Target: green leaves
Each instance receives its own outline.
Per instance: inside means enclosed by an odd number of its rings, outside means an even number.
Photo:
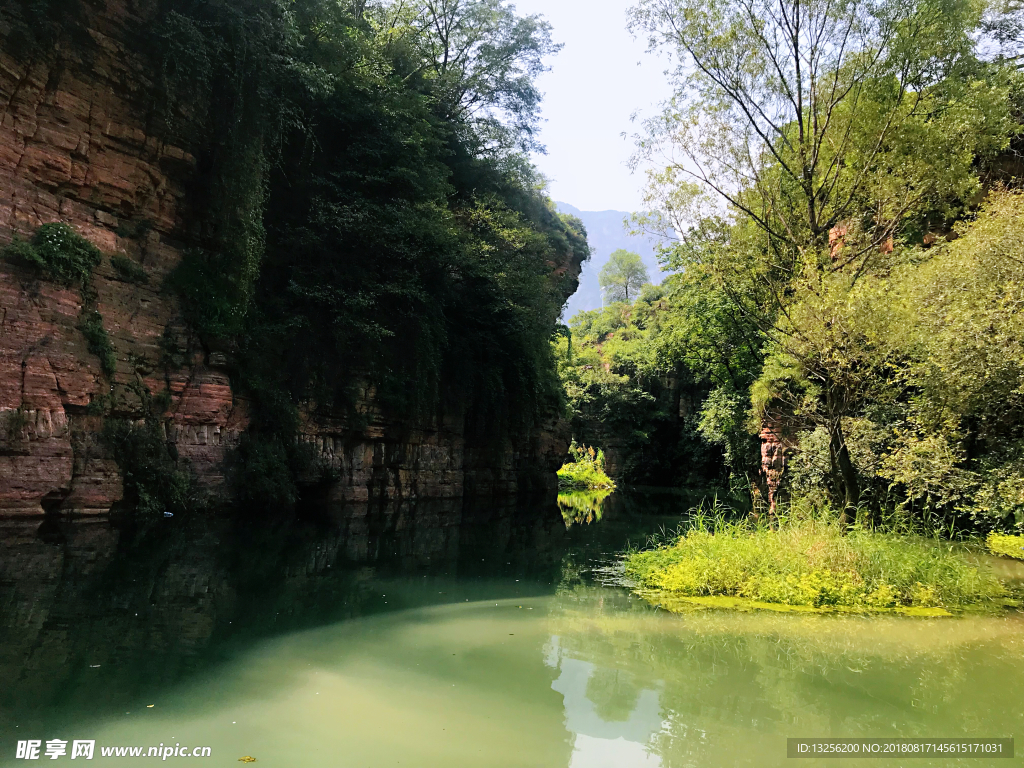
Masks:
[[[89,351],[99,358],[102,370],[105,375],[112,378],[116,371],[117,361],[116,354],[107,332],[103,324],[103,318],[98,310],[83,308],[79,328],[87,340]]]
[[[252,385],[268,432],[279,427],[282,400],[322,409],[351,407],[370,396],[397,416],[435,414],[441,406],[462,399],[493,418],[495,439],[509,422],[526,423],[557,406],[559,394],[547,341],[568,285],[552,271],[586,257],[585,235],[555,213],[541,195],[523,148],[530,148],[540,95],[532,83],[553,51],[548,24],[537,17],[520,18],[501,0],[427,0],[417,3],[337,3],[330,0],[249,0],[234,4],[175,0],[156,34],[168,114],[185,120],[201,173],[195,205],[202,213],[195,241],[171,279],[193,329],[205,343],[236,342],[245,353],[241,378]]]
[[[1014,67],[981,59],[982,6],[969,0],[785,1],[749,0],[640,0],[632,12],[632,26],[676,58],[675,97],[659,117],[649,122],[636,160],[658,160],[637,225],[671,239],[661,258],[672,269],[670,306],[658,337],[659,357],[682,362],[717,385],[704,407],[704,435],[739,454],[740,403],[748,398],[760,425],[814,433],[825,484],[845,505],[914,504],[922,514],[1020,516],[1014,481],[1022,423],[1017,278],[1012,268],[1020,254],[1019,205],[1013,196],[994,194],[980,220],[951,245],[936,245],[956,221],[975,216],[988,180],[1020,171],[1004,154],[1020,132],[1020,74]],[[885,455],[864,458],[857,441],[870,444]]]
[[[825,248],[831,229],[856,222],[857,240],[847,237],[855,261],[887,241],[924,213],[941,210],[946,216],[971,196],[977,183],[976,160],[1004,149],[1012,129],[1003,72],[979,64],[971,37],[979,22],[979,5],[966,0],[885,0],[878,2],[768,2],[764,0],[718,0],[709,4],[680,0],[642,0],[633,11],[632,28],[650,33],[652,47],[666,48],[680,62],[674,76],[677,94],[662,116],[649,122],[639,155],[653,160],[668,157],[668,171],[653,174],[651,201],[665,208],[669,220],[681,205],[672,192],[658,189],[690,180],[769,236],[769,247],[806,252]]]
[[[66,287],[83,287],[88,283],[93,269],[98,266],[102,258],[99,249],[64,223],[48,223],[39,227],[28,242],[17,238],[2,251],[4,258],[31,268],[41,276]]]
[[[637,298],[642,287],[649,282],[649,276],[639,254],[627,251],[623,249],[618,249],[611,254],[607,263],[603,266],[599,275],[599,281],[604,293],[604,299],[606,304],[618,302],[629,302]]]
[[[551,26],[538,15],[522,17],[516,16],[514,6],[504,0],[418,0],[412,3],[385,2],[371,13],[378,28],[400,38],[415,54],[415,68],[406,78],[418,77],[437,104],[439,113],[444,119],[464,124],[471,132],[476,150],[500,156],[515,151],[527,152],[539,148],[533,136],[539,119],[541,94],[535,85],[535,78],[546,69],[544,58],[557,52],[562,47],[551,41]]]

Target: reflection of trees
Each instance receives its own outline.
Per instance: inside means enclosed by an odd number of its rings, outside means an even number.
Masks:
[[[560,492],[558,496],[558,504],[567,528],[574,524],[588,524],[602,519],[602,509],[604,500],[610,495],[611,491],[604,489],[587,490]]]
[[[594,705],[596,713],[604,720],[610,722],[626,722],[636,706],[641,689],[636,686],[632,674],[621,670],[596,667],[587,682],[586,696]]]
[[[606,717],[628,706],[628,690],[613,687],[625,678],[634,689],[658,688],[664,725],[652,738],[649,748],[662,757],[662,766],[786,766],[785,738],[792,736],[910,737],[915,736],[975,737],[984,734],[1012,734],[1022,731],[1024,716],[1017,700],[1024,685],[1024,656],[1021,652],[1022,617],[925,620],[896,617],[808,616],[708,611],[673,616],[644,607],[624,594],[578,586],[559,595],[550,631],[558,636],[563,655],[587,662],[604,671],[586,694],[599,707],[614,702]],[[915,765],[957,765],[956,761],[915,759]],[[856,768],[862,761],[846,759],[843,768]]]

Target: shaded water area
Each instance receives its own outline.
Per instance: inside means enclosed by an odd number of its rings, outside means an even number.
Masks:
[[[1018,754],[1024,749],[1024,618],[1019,614],[948,619],[873,618],[704,611],[675,616],[648,605],[614,582],[615,552],[677,522],[686,500],[616,493],[604,500],[564,504],[565,519],[554,499],[512,502],[435,502],[384,507],[350,506],[287,519],[174,518],[145,525],[106,522],[0,521],[0,766],[27,764],[14,756],[18,739],[96,740],[95,765],[141,766],[162,762],[156,758],[101,757],[99,746],[209,745],[212,758],[168,757],[167,765],[234,766],[246,755],[269,767],[576,768],[787,766],[786,737],[1016,737]],[[1018,759],[796,760],[798,765],[1015,765]]]

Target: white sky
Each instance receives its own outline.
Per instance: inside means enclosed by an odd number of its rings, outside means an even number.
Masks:
[[[646,53],[646,41],[634,40],[626,28],[626,12],[631,0],[513,0],[519,15],[541,13],[553,26],[553,40],[565,44],[560,53],[549,59],[550,70],[537,81],[544,96],[540,140],[547,148],[547,154],[534,159],[541,172],[551,180],[550,193],[553,198],[584,210],[596,211],[612,209],[628,212],[639,210],[644,177],[642,173],[631,174],[626,164],[634,150],[633,135],[641,130],[639,119],[657,114],[658,104],[671,94],[663,73],[668,60]],[[630,122],[632,113],[639,112],[638,121]]]

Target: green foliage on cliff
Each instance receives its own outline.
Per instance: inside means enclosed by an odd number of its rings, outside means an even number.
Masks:
[[[263,511],[287,511],[293,509],[299,498],[299,490],[295,478],[304,467],[297,447],[290,441],[276,434],[249,434],[242,437],[230,474],[235,498],[248,509]]]
[[[60,38],[70,33],[80,39],[88,34],[80,25],[83,9],[82,4],[76,0],[9,0],[3,9],[7,30],[7,43],[10,53],[19,59],[31,59],[51,51]]]
[[[151,40],[161,92],[157,109],[169,138],[183,143],[198,156],[200,174],[194,199],[195,241],[168,283],[179,295],[198,342],[238,349],[236,378],[254,401],[257,430],[285,433],[295,423],[293,409],[347,413],[354,425],[361,417],[354,406],[369,397],[399,417],[433,418],[446,413],[467,413],[471,436],[499,440],[514,426],[525,427],[555,410],[561,396],[547,340],[571,285],[552,270],[585,259],[588,251],[580,223],[555,213],[526,157],[538,119],[539,94],[533,83],[546,55],[557,50],[542,19],[516,16],[507,2],[346,4],[320,0],[257,0],[228,4],[196,0],[171,0],[154,28]],[[458,30],[458,38],[438,35],[438,28]]]
[[[77,287],[83,300],[78,327],[85,337],[89,352],[99,357],[101,369],[106,376],[112,377],[116,370],[116,354],[96,305],[96,296],[90,284],[92,273],[103,259],[99,249],[64,223],[48,223],[39,227],[28,241],[16,237],[0,254],[6,259],[28,268],[40,277],[69,288]]]
[[[111,265],[119,277],[124,281],[141,285],[148,283],[149,277],[145,269],[139,264],[127,257],[119,254],[115,254],[110,257]]]
[[[95,309],[83,308],[80,319],[79,327],[86,339],[90,353],[99,357],[101,369],[106,376],[112,377],[116,371],[117,360],[115,351],[103,323],[103,319],[99,311]]]
[[[100,437],[110,450],[121,471],[124,485],[124,504],[130,509],[146,516],[181,513],[196,506],[197,498],[190,474],[186,468],[179,467],[177,459],[167,441],[157,418],[150,416],[143,421],[134,423],[124,419],[106,418]]]
[[[42,277],[66,287],[84,287],[88,282],[95,267],[99,265],[102,257],[100,252],[95,246],[64,223],[48,223],[39,227],[28,242],[17,237],[1,252],[4,258],[30,268]]]

